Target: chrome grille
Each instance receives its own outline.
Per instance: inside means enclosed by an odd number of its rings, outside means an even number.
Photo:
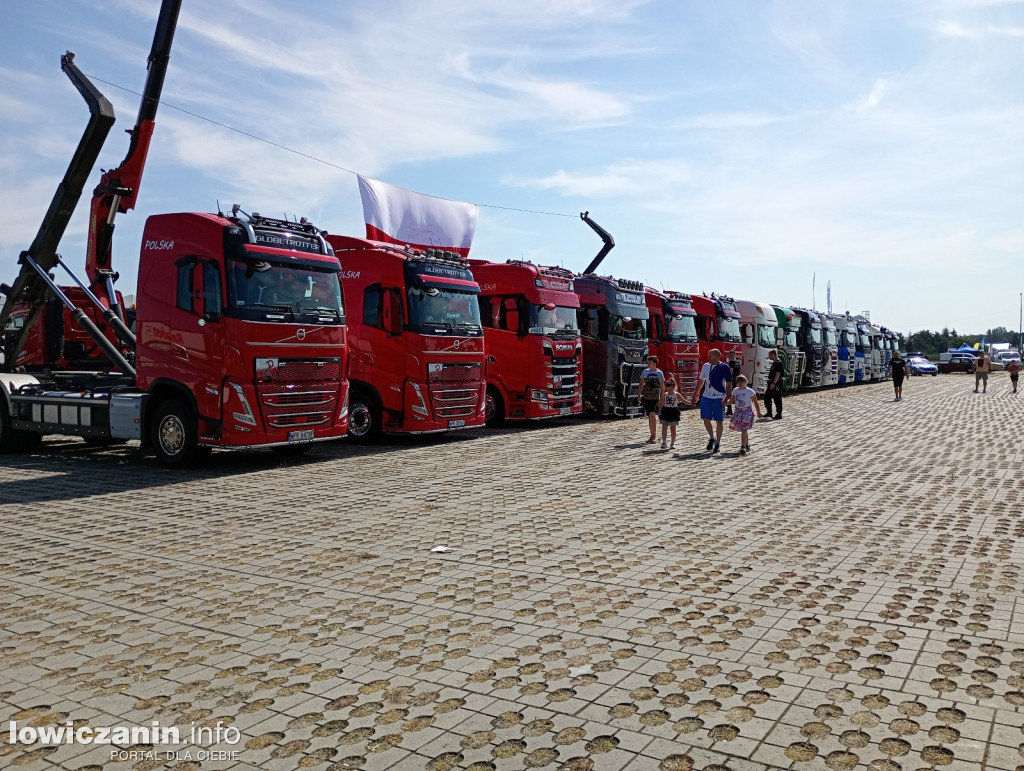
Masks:
[[[428,387],[433,411],[436,418],[441,419],[468,418],[477,415],[481,408],[481,396],[483,392],[482,367],[481,363],[465,364],[449,364],[445,363],[441,369],[428,374]]]
[[[274,428],[312,427],[322,425],[329,422],[336,411],[337,395],[337,382],[327,380],[305,381],[299,387],[294,383],[284,383],[277,381],[257,384],[257,391],[265,420],[268,426]]]

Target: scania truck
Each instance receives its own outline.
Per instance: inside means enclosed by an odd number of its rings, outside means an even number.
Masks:
[[[779,327],[774,308],[768,303],[753,301],[737,300],[736,305],[740,315],[740,329],[744,350],[741,372],[758,395],[763,395],[767,387],[767,377],[771,362],[768,355],[770,351],[778,351],[778,341]]]
[[[648,331],[649,314],[644,298],[643,282],[587,274],[574,278],[574,289],[579,298],[578,325],[582,336],[583,350],[583,408],[586,413],[632,417],[640,414],[639,386],[648,353]]]
[[[140,256],[136,335],[125,325],[110,263],[115,216],[135,207],[180,4],[177,0],[165,0],[159,13],[142,100],[126,158],[117,168],[105,172],[92,198],[86,265],[88,284],[75,275],[55,251],[114,119],[112,106],[75,65],[72,52],[63,56],[62,67],[88,104],[92,116],[32,245],[20,256],[21,270],[13,286],[0,289],[7,298],[0,312],[0,327],[5,328],[15,308],[30,308],[19,334],[7,340],[3,358],[7,369],[16,368],[20,352],[49,296],[58,298],[111,363],[107,370],[62,371],[54,367],[42,373],[6,372],[0,379],[0,451],[30,447],[46,434],[77,435],[97,444],[135,439],[153,447],[161,463],[178,468],[198,458],[201,448],[274,447],[289,455],[305,451],[315,442],[343,436],[347,425],[346,335],[337,260],[320,232],[310,224],[233,215],[193,213],[154,215],[145,222]],[[134,364],[49,275],[62,266],[117,335],[120,345],[135,352]]]
[[[733,370],[734,376],[742,371],[744,359],[743,342],[740,335],[740,316],[734,298],[714,294],[708,295],[696,295],[691,295],[691,304],[697,315],[697,325],[700,362],[708,362],[708,352],[715,347],[722,352],[722,360],[730,364]]]
[[[700,364],[699,350],[696,323],[696,313],[693,309],[690,294],[672,291],[662,292],[648,286],[645,290],[644,297],[650,315],[649,330],[649,342],[650,354],[658,356],[659,366],[667,376],[672,373],[677,383],[677,389],[684,400],[690,401],[696,393]]]
[[[806,358],[804,352],[800,350],[798,339],[801,329],[801,316],[788,307],[773,305],[782,338],[780,359],[784,365],[783,391],[794,392],[801,386],[806,365]]]
[[[348,314],[351,344],[349,438],[372,441],[384,433],[405,434],[439,433],[482,427],[485,422],[485,344],[478,300],[480,289],[465,258],[457,252],[438,249],[421,249],[332,233],[326,237],[339,258]]]
[[[563,268],[538,266],[530,262],[515,260],[500,263],[471,259],[470,265],[474,278],[482,288],[478,297],[487,358],[485,412],[487,424],[497,424],[505,420],[531,420],[579,414],[582,410],[582,344],[577,323],[578,296],[574,292],[574,274]]]
[[[807,389],[816,389],[822,387],[822,374],[825,364],[826,350],[824,344],[823,330],[820,316],[816,312],[804,309],[794,309],[801,318],[801,332],[797,339],[806,358],[807,364],[802,383],[800,388]]]

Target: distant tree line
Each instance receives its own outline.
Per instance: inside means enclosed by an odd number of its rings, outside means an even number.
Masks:
[[[910,352],[921,352],[930,357],[935,357],[951,348],[959,347],[965,343],[972,346],[984,338],[985,344],[996,343],[1008,343],[1018,346],[1018,331],[999,326],[988,330],[983,334],[960,334],[955,329],[943,328],[940,333],[927,330],[913,332],[903,338],[903,350]]]

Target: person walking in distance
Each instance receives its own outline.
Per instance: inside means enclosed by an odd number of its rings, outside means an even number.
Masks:
[[[1010,377],[1013,388],[1012,393],[1016,394],[1018,389],[1018,382],[1021,365],[1019,361],[1015,360],[1010,360],[1006,367]]]
[[[658,414],[665,391],[665,377],[663,373],[658,367],[658,357],[649,355],[647,362],[648,366],[641,372],[640,395],[642,409],[649,422],[650,435],[647,444],[653,444],[656,440]]]
[[[700,413],[709,437],[706,450],[715,453],[719,452],[723,430],[724,410],[723,402],[731,393],[733,381],[732,367],[722,361],[722,355],[720,349],[710,349],[708,356],[709,361],[703,365],[699,376],[698,387],[693,400],[688,403],[692,406],[700,403]]]
[[[676,382],[670,374],[665,383],[665,390],[659,415],[662,429],[661,449],[674,449],[678,425],[681,417],[681,411],[679,406],[681,398],[676,389]],[[668,430],[671,430],[671,446],[666,444]]]
[[[754,426],[754,414],[756,409],[757,418],[762,417],[755,390],[748,387],[746,377],[741,374],[736,379],[736,387],[725,401],[735,404],[735,411],[730,423],[730,430],[741,432],[741,444],[740,455],[746,455],[750,450],[748,431]]]
[[[899,351],[893,351],[889,366],[893,384],[895,396],[894,401],[901,401],[902,397],[903,382],[907,373],[907,368],[906,361],[901,358]]]
[[[990,360],[987,356],[984,351],[981,351],[974,364],[974,370],[976,379],[976,383],[974,393],[978,393],[978,386],[982,383],[982,393],[987,393],[987,386],[988,376],[990,369]]]
[[[771,350],[768,355],[771,363],[767,377],[766,391],[764,396],[765,410],[765,416],[778,420],[782,418],[782,381],[784,373],[784,365],[779,359],[778,350]],[[776,410],[773,416],[773,402]]]

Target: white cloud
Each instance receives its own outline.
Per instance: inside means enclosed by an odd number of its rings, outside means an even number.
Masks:
[[[667,188],[674,188],[689,181],[691,174],[687,164],[672,160],[656,161],[632,161],[628,160],[608,166],[596,173],[570,173],[560,169],[546,177],[531,178],[507,176],[502,183],[515,187],[556,191],[565,196],[604,198],[614,196],[648,198],[658,198],[657,191]]]
[[[684,118],[675,122],[674,127],[681,129],[721,130],[738,129],[751,129],[763,127],[786,119],[781,116],[764,113],[746,112],[735,112],[731,113],[710,113]]]
[[[986,37],[1001,37],[1020,38],[1024,37],[1024,25],[1008,25],[1004,26],[990,25],[973,25],[948,19],[935,22],[931,28],[938,35],[948,37],[978,39]]]
[[[865,112],[878,107],[882,100],[890,85],[890,78],[883,77],[876,79],[869,93],[859,100],[847,105],[847,109],[857,112]]]

